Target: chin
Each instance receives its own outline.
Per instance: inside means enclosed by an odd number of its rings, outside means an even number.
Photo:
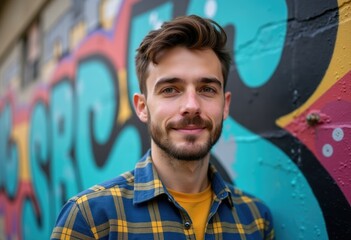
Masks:
[[[190,161],[197,161],[201,160],[206,157],[209,153],[210,149],[207,145],[199,145],[189,144],[187,145],[182,147],[182,146],[170,149],[169,148],[168,154],[175,158],[179,160]]]

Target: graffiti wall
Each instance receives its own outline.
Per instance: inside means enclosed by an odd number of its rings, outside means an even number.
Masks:
[[[211,152],[212,160],[228,180],[242,189],[263,199],[272,210],[277,238],[285,240],[308,239],[351,239],[351,0],[271,0],[267,1],[253,0],[144,0],[105,0],[71,1],[51,0],[42,10],[23,35],[3,59],[0,68],[0,239],[48,239],[59,210],[66,200],[80,191],[131,169],[149,147],[149,138],[145,127],[137,118],[132,107],[132,94],[139,91],[134,66],[135,49],[147,32],[160,26],[163,22],[180,15],[195,14],[214,19],[224,27],[229,37],[228,47],[233,51],[233,61],[227,87],[232,93],[231,115],[224,123],[222,136]]]

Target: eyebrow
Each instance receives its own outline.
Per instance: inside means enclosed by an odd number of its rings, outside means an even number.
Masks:
[[[183,80],[179,78],[175,77],[163,77],[165,78],[161,78],[158,80],[157,81],[155,85],[155,88],[157,88],[157,86],[167,83],[169,83],[182,82]]]
[[[166,84],[170,84],[178,82],[184,82],[184,80],[180,78],[174,77],[163,77],[165,78],[160,78],[156,83],[154,89],[158,89],[161,85]],[[222,82],[218,79],[215,77],[202,77],[199,82],[202,83],[209,83],[207,84],[213,83],[217,85],[221,88],[222,88]]]
[[[206,78],[202,78],[200,81],[200,82],[205,83],[213,83],[217,85],[221,88],[222,88],[222,82],[218,79],[214,77],[204,77]]]

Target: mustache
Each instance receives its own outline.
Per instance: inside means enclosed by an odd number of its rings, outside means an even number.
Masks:
[[[174,129],[185,128],[190,125],[192,125],[201,128],[208,128],[210,131],[213,127],[211,121],[203,119],[202,117],[198,116],[193,117],[187,116],[186,116],[181,119],[177,121],[173,121],[168,123],[167,125],[167,129]]]

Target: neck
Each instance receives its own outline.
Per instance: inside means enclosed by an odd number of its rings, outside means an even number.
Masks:
[[[205,158],[197,160],[190,161],[175,159],[170,156],[153,144],[152,145],[151,152],[153,163],[156,169],[158,174],[162,181],[164,185],[168,188],[178,192],[189,193],[197,193],[203,191],[208,187],[209,183],[208,175],[209,157],[209,153]]]

